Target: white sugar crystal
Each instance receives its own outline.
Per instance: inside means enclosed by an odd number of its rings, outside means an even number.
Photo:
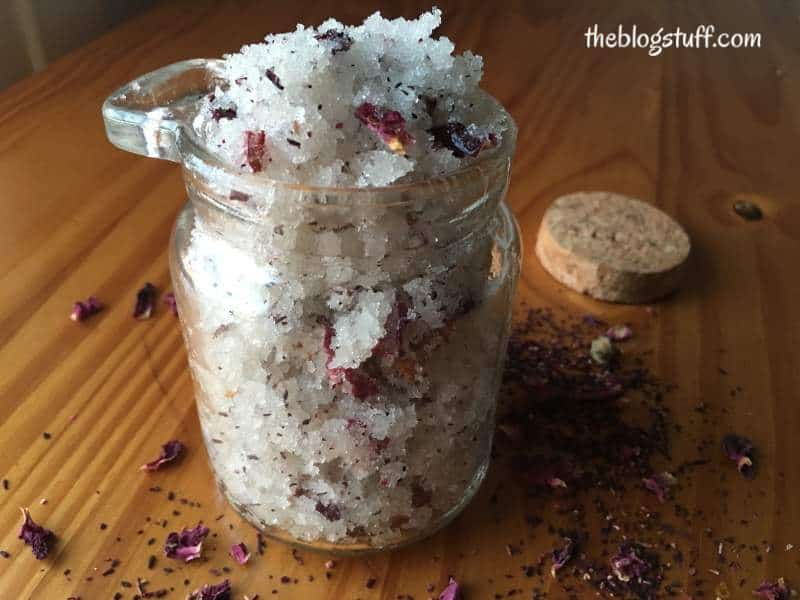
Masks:
[[[441,11],[434,9],[413,20],[399,19],[389,20],[376,13],[357,26],[348,26],[331,19],[312,29],[299,25],[294,32],[266,36],[264,42],[246,45],[239,52],[224,56],[217,89],[200,102],[194,122],[195,131],[223,160],[240,169],[260,171],[272,179],[320,185],[384,186],[394,182],[412,180],[453,170],[474,159],[454,156],[453,148],[439,147],[428,130],[433,126],[455,121],[468,127],[467,132],[485,140],[490,132],[497,141],[508,127],[507,114],[478,88],[483,68],[482,58],[469,52],[454,56],[454,45],[447,37],[433,38],[432,33],[441,24]],[[397,150],[359,121],[354,112],[364,103],[400,113],[405,122],[404,129],[416,140]],[[264,158],[255,166],[248,158],[248,132],[265,132]]]

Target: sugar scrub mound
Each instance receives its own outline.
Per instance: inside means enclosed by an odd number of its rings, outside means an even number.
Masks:
[[[441,11],[434,9],[411,21],[401,18],[388,21],[377,12],[357,26],[347,26],[331,18],[314,29],[299,24],[294,32],[266,36],[265,42],[244,46],[239,53],[226,55],[221,64],[220,85],[202,100],[192,126],[201,140],[225,162],[247,172],[258,172],[274,180],[328,186],[379,186],[422,179],[458,169],[502,144],[503,133],[511,127],[509,115],[478,86],[482,75],[482,58],[468,51],[454,56],[454,45],[447,37],[432,38],[432,33],[441,23]]]

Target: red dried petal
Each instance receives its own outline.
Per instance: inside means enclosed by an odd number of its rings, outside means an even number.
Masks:
[[[476,157],[482,150],[493,147],[497,144],[497,139],[494,134],[490,134],[483,138],[471,134],[466,126],[459,122],[449,122],[445,124],[432,127],[428,131],[433,137],[433,144],[435,148],[446,148],[452,151],[453,155],[458,158],[471,157]]]
[[[171,532],[167,537],[164,548],[165,556],[172,558],[180,559],[189,562],[200,557],[202,549],[202,543],[210,530],[199,522],[196,527],[189,529],[184,529],[179,533],[175,532]]]
[[[566,565],[573,556],[574,548],[574,541],[570,538],[564,538],[565,545],[561,548],[554,549],[552,552],[552,564],[550,573],[552,577],[556,577],[558,571]]]
[[[171,462],[178,458],[185,448],[184,444],[177,440],[171,440],[162,446],[159,456],[153,461],[143,464],[140,468],[141,470],[152,471],[156,471],[163,465]]]
[[[284,90],[284,87],[281,82],[279,78],[272,69],[266,69],[266,75],[270,82],[272,82],[280,91]]]
[[[85,301],[87,302],[76,301],[73,307],[73,309],[70,315],[70,319],[77,322],[80,322],[99,312],[103,309],[103,305],[93,296],[91,296]]]
[[[176,300],[174,292],[167,292],[164,297],[164,303],[169,307],[172,312],[174,316],[178,317],[178,309]]]
[[[263,130],[258,132],[250,131],[246,131],[246,161],[248,165],[254,173],[260,172],[263,168],[262,162],[265,155],[266,134]]]
[[[353,43],[352,38],[344,32],[334,29],[330,29],[315,36],[315,40],[322,41],[331,42],[331,51],[333,55],[349,50]]]
[[[217,585],[206,584],[201,588],[193,592],[188,596],[187,600],[230,600],[231,596],[231,587],[230,583],[227,579]]]
[[[33,521],[27,508],[21,508],[24,519],[19,532],[18,538],[23,540],[25,544],[30,546],[33,554],[37,560],[42,560],[47,557],[50,548],[50,544],[55,538],[53,532],[39,525]]]
[[[405,154],[406,147],[415,141],[412,135],[405,130],[405,120],[399,112],[376,106],[365,101],[358,107],[354,113],[357,119],[373,132],[377,134],[391,150],[398,153]]]
[[[620,547],[620,552],[610,558],[610,564],[612,573],[622,582],[627,582],[640,577],[649,569],[649,565],[637,554],[635,548],[630,545],[624,545]]]
[[[135,307],[133,314],[134,318],[141,320],[149,319],[151,316],[154,308],[157,291],[154,285],[148,282],[137,292]]]
[[[445,589],[441,592],[439,596],[439,600],[462,600],[463,597],[460,589],[459,585],[455,579],[451,576],[449,580],[448,584]]]
[[[251,556],[247,549],[246,545],[242,542],[238,543],[240,544],[236,544],[231,547],[230,554],[238,564],[242,565],[246,564],[249,560]]]
[[[324,516],[328,520],[332,522],[337,521],[341,519],[341,509],[338,505],[333,503],[325,504],[318,501],[315,507],[315,510]]]
[[[766,581],[762,582],[753,592],[753,595],[764,600],[789,600],[791,594],[783,578],[779,578],[775,583]]]
[[[230,120],[237,117],[237,113],[236,109],[231,107],[232,108],[216,108],[212,110],[212,119],[217,122],[222,119],[226,119]]]

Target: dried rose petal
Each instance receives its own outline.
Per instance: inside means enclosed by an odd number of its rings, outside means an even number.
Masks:
[[[187,598],[187,600],[230,600],[231,596],[231,587],[230,583],[227,579],[217,585],[206,584],[201,588],[192,592]]]
[[[405,129],[405,120],[399,112],[376,106],[365,101],[355,111],[355,117],[370,130],[378,135],[391,150],[397,153],[405,154],[407,146],[414,143],[414,138]]]
[[[553,563],[551,567],[551,576],[555,578],[557,576],[557,572],[566,565],[573,556],[574,548],[574,541],[570,538],[564,538],[565,545],[561,548],[557,548],[552,551],[552,559]]]
[[[676,484],[676,479],[670,472],[664,472],[655,474],[649,478],[644,478],[642,481],[646,489],[654,493],[660,503],[664,503],[668,496],[670,487]]]
[[[451,576],[449,579],[448,585],[445,588],[439,595],[439,600],[462,600],[463,596],[460,589],[459,585],[455,579]]]
[[[142,470],[151,471],[155,471],[165,464],[174,461],[183,451],[185,447],[183,443],[177,440],[171,440],[162,446],[161,451],[157,459],[144,464],[139,468]]]
[[[746,478],[751,479],[755,476],[755,467],[754,458],[755,448],[752,442],[747,438],[733,434],[726,434],[722,441],[723,450],[728,458],[736,463],[738,471]]]
[[[754,595],[765,600],[788,600],[790,597],[790,592],[783,578],[779,578],[775,583],[765,581],[758,586],[753,592]]]
[[[326,365],[328,372],[328,379],[332,385],[337,385],[343,383],[347,383],[349,388],[349,392],[358,399],[364,399],[378,393],[378,388],[376,382],[370,377],[358,369],[337,367],[335,368],[330,366],[335,354],[332,345],[332,340],[335,335],[335,329],[331,326],[326,324],[323,343],[323,348],[327,356]]]
[[[173,292],[169,292],[165,294],[163,299],[165,304],[168,305],[174,316],[178,316],[178,309],[176,300],[175,296]]]
[[[343,32],[334,29],[330,29],[315,36],[315,39],[319,41],[327,41],[332,42],[332,47],[331,51],[334,56],[339,52],[343,52],[349,50],[353,43],[353,41],[351,37]]]
[[[341,519],[341,510],[339,506],[333,503],[328,504],[324,504],[318,501],[315,507],[315,510],[324,516],[327,520],[332,521],[337,521]]]
[[[629,545],[624,545],[620,547],[620,552],[610,558],[610,564],[612,572],[620,581],[627,582],[632,579],[641,577],[649,568],[649,565],[637,555],[634,547]]]
[[[229,199],[236,201],[246,202],[250,199],[250,195],[240,191],[236,190],[232,190],[229,195]]]
[[[77,322],[83,321],[89,317],[101,311],[103,306],[94,296],[90,296],[85,302],[77,301],[74,304],[73,309],[70,315],[70,319]]]
[[[284,87],[281,82],[279,77],[275,73],[272,69],[266,69],[266,75],[269,81],[275,85],[280,91],[284,90]]]
[[[189,562],[200,557],[202,548],[202,542],[209,533],[209,529],[199,522],[198,525],[190,529],[183,529],[180,533],[172,532],[167,536],[164,549],[165,555],[170,558],[182,559],[186,562]]]
[[[459,122],[449,122],[444,125],[434,126],[427,131],[433,136],[433,147],[450,149],[456,158],[475,157],[483,150],[493,147],[497,144],[497,138],[492,134],[482,138],[472,134],[466,126]]]
[[[236,544],[231,547],[230,554],[238,564],[242,565],[246,564],[249,560],[251,556],[247,549],[246,545],[242,542],[238,543],[240,544]]]
[[[135,306],[133,314],[134,318],[141,320],[149,319],[151,316],[154,308],[157,290],[151,283],[147,282],[137,293]]]
[[[235,108],[216,108],[212,110],[212,118],[215,122],[219,122],[222,119],[226,119],[230,120],[237,117],[237,112]]]
[[[632,329],[626,325],[617,325],[609,328],[607,331],[606,336],[613,341],[624,341],[629,339],[632,337],[633,333]]]
[[[18,538],[23,540],[26,545],[30,545],[34,556],[38,560],[44,559],[48,555],[50,543],[55,539],[53,532],[39,525],[33,521],[27,508],[21,508],[24,520],[19,532]]]
[[[263,168],[262,160],[265,154],[266,133],[262,130],[257,132],[251,131],[246,131],[246,161],[248,165],[254,173],[260,172]]]

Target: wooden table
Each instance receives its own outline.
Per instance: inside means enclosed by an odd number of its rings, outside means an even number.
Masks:
[[[486,57],[485,87],[510,108],[521,130],[509,199],[521,224],[527,251],[519,295],[529,306],[557,306],[578,315],[590,312],[614,322],[630,321],[658,376],[679,386],[666,400],[678,427],[672,461],[705,458],[708,462],[683,481],[678,500],[695,518],[693,527],[674,531],[690,558],[669,571],[678,597],[714,597],[724,582],[731,598],[748,598],[759,581],[783,576],[800,587],[800,371],[797,352],[800,341],[800,170],[796,161],[800,140],[800,25],[797,5],[787,2],[606,2],[441,2],[448,20],[443,33]],[[132,297],[145,280],[168,289],[167,239],[184,195],[179,170],[172,164],[140,158],[114,149],[106,140],[98,108],[108,92],[139,74],[180,59],[218,55],[272,31],[285,31],[299,21],[317,23],[330,13],[353,23],[369,12],[358,2],[230,2],[167,2],[0,94],[0,474],[10,485],[0,491],[0,547],[11,555],[0,559],[0,597],[43,599],[133,597],[119,581],[145,577],[178,599],[197,584],[220,579],[208,570],[230,568],[237,598],[248,596],[291,598],[437,598],[450,573],[465,583],[468,599],[515,595],[528,599],[536,586],[550,598],[593,597],[595,593],[566,578],[525,579],[519,568],[550,551],[558,537],[544,527],[526,528],[523,517],[533,510],[547,522],[565,508],[557,497],[492,496],[513,474],[494,470],[474,504],[447,530],[411,548],[367,558],[339,559],[331,579],[324,577],[326,556],[302,551],[302,566],[284,545],[273,542],[245,568],[226,557],[230,544],[256,535],[226,505],[214,487],[202,445],[178,324],[165,310],[146,323],[131,319]],[[544,273],[531,252],[542,211],[557,195],[581,189],[607,189],[635,195],[659,205],[683,223],[694,240],[691,273],[683,290],[649,314],[644,308],[602,305],[563,289]],[[583,32],[594,23],[607,32],[620,23],[647,31],[714,23],[718,31],[763,33],[762,49],[670,49],[653,58],[643,49],[585,49]],[[214,531],[206,563],[181,566],[160,556],[166,531],[204,519]],[[761,465],[755,481],[740,479],[715,442],[728,430],[744,433],[756,441]],[[35,518],[59,534],[51,557],[38,563],[17,537],[21,506],[31,506]],[[170,438],[184,439],[190,450],[180,466],[149,475],[136,470]],[[73,301],[94,293],[110,305],[100,316],[78,326],[67,318]],[[765,212],[763,221],[747,222],[731,212],[732,203],[739,197],[755,200]],[[717,558],[717,538],[730,535],[749,548],[738,555],[727,541],[724,561]],[[427,3],[384,4],[387,14],[411,16]],[[508,557],[504,547],[522,541],[521,554]],[[695,418],[701,402],[716,417]],[[653,503],[643,492],[633,491],[635,503]],[[149,555],[159,556],[155,569],[147,569]],[[200,507],[180,503],[182,497],[200,501]],[[282,585],[281,575],[299,581]],[[105,576],[113,558],[120,563]]]

